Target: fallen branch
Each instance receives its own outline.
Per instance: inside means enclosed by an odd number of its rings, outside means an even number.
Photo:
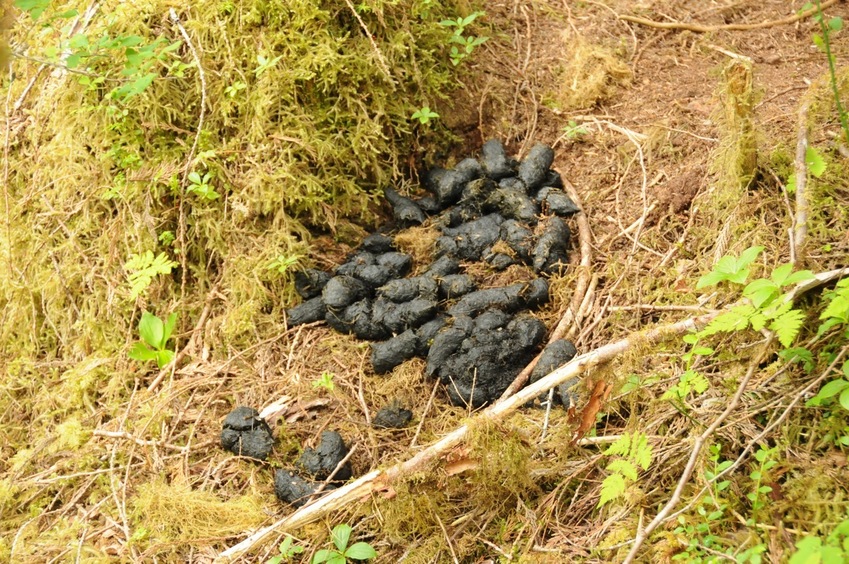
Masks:
[[[817,13],[819,9],[815,7],[810,9],[779,20],[770,21],[753,24],[728,24],[708,26],[697,24],[690,24],[679,22],[658,22],[651,20],[634,16],[620,15],[619,19],[625,21],[662,29],[675,30],[685,30],[700,33],[706,33],[724,30],[731,31],[743,31],[768,28],[773,27],[792,24],[807,18]],[[840,0],[827,0],[821,3],[820,9],[825,9],[837,3]]]
[[[809,209],[806,189],[807,173],[808,125],[808,117],[809,100],[804,98],[799,109],[798,122],[798,133],[795,163],[795,183],[796,209],[793,235],[791,241],[791,260],[794,264],[803,257],[803,248],[807,234],[807,218]]]
[[[526,403],[571,378],[576,378],[595,366],[608,362],[634,347],[657,343],[704,326],[717,316],[740,303],[736,302],[723,309],[633,334],[626,338],[581,355],[508,398],[502,399],[472,417],[469,423],[462,425],[429,447],[403,462],[384,470],[375,470],[307,505],[271,525],[257,531],[241,542],[220,553],[215,562],[229,561],[249,551],[256,545],[275,532],[293,530],[317,520],[330,512],[347,507],[361,499],[377,492],[389,490],[392,483],[404,476],[424,469],[429,464],[460,444],[467,436],[471,427],[482,422],[499,422]],[[813,279],[797,284],[788,294],[788,300],[794,300],[802,294],[818,286],[849,275],[849,267],[815,275]]]

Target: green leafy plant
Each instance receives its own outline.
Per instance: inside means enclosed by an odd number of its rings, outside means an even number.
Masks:
[[[209,183],[212,177],[211,173],[207,172],[202,176],[197,172],[191,172],[188,176],[189,184],[187,188],[188,192],[196,194],[205,200],[212,201],[219,198],[220,196]]]
[[[335,388],[334,380],[335,376],[334,374],[327,371],[324,371],[319,378],[313,381],[312,384],[313,388],[323,388],[329,391],[333,391]]]
[[[375,558],[377,554],[373,547],[369,544],[365,542],[357,542],[349,547],[348,544],[352,530],[352,526],[345,524],[341,524],[334,527],[331,533],[331,541],[336,549],[323,549],[316,552],[311,561],[312,564],[319,564],[323,563],[332,564],[345,564],[349,559],[354,560],[367,560]]]
[[[750,274],[749,266],[763,250],[765,247],[759,246],[757,247],[751,247],[742,252],[740,256],[726,255],[719,260],[711,272],[701,277],[698,282],[696,288],[701,289],[726,281],[738,284],[743,284],[748,278]]]
[[[841,564],[849,561],[849,518],[837,525],[833,530],[824,540],[816,536],[806,536],[799,540],[795,544],[797,551],[789,559],[788,564]]]
[[[155,258],[152,251],[147,251],[141,254],[132,254],[129,259],[124,265],[124,269],[128,271],[128,278],[130,285],[130,299],[134,300],[146,290],[152,282],[153,278],[161,274],[170,274],[171,269],[178,266],[177,262],[169,260],[165,253],[160,253]]]
[[[637,481],[639,472],[638,468],[648,469],[652,459],[652,449],[645,434],[638,433],[633,435],[626,433],[607,448],[603,454],[616,457],[608,465],[606,469],[610,474],[603,480],[598,507],[623,496],[628,485]]]
[[[171,336],[176,325],[177,315],[176,311],[169,315],[166,321],[146,311],[142,315],[139,324],[139,333],[141,340],[135,344],[129,353],[131,359],[143,362],[156,361],[158,367],[162,368],[171,362],[176,352],[166,348],[167,343]]]
[[[279,274],[284,274],[292,267],[298,264],[298,261],[303,258],[303,255],[297,254],[288,255],[280,254],[271,261],[269,263],[266,268],[269,270],[276,270]]]
[[[563,129],[565,136],[569,139],[574,140],[582,138],[584,136],[589,134],[589,130],[576,122],[575,120],[569,120],[567,125]]]
[[[843,279],[837,283],[835,289],[824,293],[824,299],[829,303],[820,316],[821,323],[816,336],[821,337],[829,331],[840,327],[840,337],[845,340],[849,337],[849,279]],[[807,406],[817,406],[830,405],[836,401],[844,410],[849,411],[849,361],[845,361],[842,366],[843,377],[832,379],[823,386],[816,395],[807,402]]]
[[[762,445],[754,455],[757,466],[750,474],[749,476],[753,483],[754,487],[746,496],[751,503],[751,516],[746,522],[753,527],[757,520],[757,514],[766,507],[766,501],[764,496],[772,492],[772,487],[763,483],[767,480],[768,472],[778,463],[774,458],[778,451],[778,447],[768,448]]]
[[[806,154],[805,158],[806,164],[806,170],[816,178],[820,178],[827,168],[827,164],[821,154],[814,148],[810,146],[806,148]],[[794,172],[791,172],[788,177],[786,184],[785,184],[788,194],[793,194],[796,190],[796,177]]]
[[[235,97],[243,90],[247,88],[247,85],[243,82],[237,81],[230,85],[225,88],[225,94],[231,98]]]
[[[821,34],[814,34],[812,38],[814,43],[826,56],[828,63],[833,95],[846,142],[849,142],[849,119],[841,101],[835,67],[835,58],[831,48],[831,34],[838,32],[843,29],[843,19],[839,17],[834,17],[826,20],[822,10],[820,0],[816,0],[815,3],[808,2],[802,7],[801,11],[808,11],[816,7],[817,13],[811,18],[820,25]]]
[[[273,67],[282,59],[282,55],[269,59],[265,55],[258,54],[256,58],[259,65],[254,71],[255,76],[258,77]]]
[[[428,124],[431,119],[436,119],[440,117],[438,113],[432,110],[428,106],[424,106],[412,114],[412,119],[418,119],[421,124]]]
[[[454,66],[459,65],[467,56],[471,55],[476,48],[487,41],[490,37],[466,36],[465,33],[466,28],[474,22],[479,17],[485,15],[485,12],[477,11],[468,16],[440,21],[441,26],[454,29],[449,41],[452,45],[449,55]]]
[[[293,545],[293,537],[287,536],[281,543],[278,548],[279,553],[268,560],[267,564],[280,564],[281,562],[288,561],[304,551],[303,547],[297,545]]]

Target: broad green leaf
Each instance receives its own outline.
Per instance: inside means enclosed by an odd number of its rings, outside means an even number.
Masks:
[[[822,547],[820,554],[822,564],[845,564],[847,561],[847,556],[841,548],[827,545]]]
[[[789,559],[788,564],[820,564],[820,555],[822,546],[822,542],[820,538],[813,536],[807,536],[796,542],[796,546],[797,552]]]
[[[756,247],[751,247],[743,251],[737,261],[737,265],[738,269],[746,267],[752,263],[765,248],[762,246],[754,246]]]
[[[283,559],[282,555],[277,555],[268,560],[267,564],[281,564]]]
[[[159,368],[162,368],[169,364],[174,358],[174,351],[164,349],[156,352],[157,356],[157,364]]]
[[[751,271],[747,268],[744,268],[727,277],[728,281],[737,284],[744,284],[749,277]]]
[[[699,339],[697,335],[693,333],[691,333],[684,335],[685,336],[681,339],[687,344],[694,345],[698,343]]]
[[[334,555],[338,555],[338,552],[325,549],[321,549],[316,552],[313,557],[311,561],[312,564],[319,564],[329,562]]]
[[[826,51],[825,44],[823,38],[820,34],[815,33],[812,37],[812,41],[821,52],[825,53]]]
[[[790,274],[792,273],[793,265],[788,263],[777,267],[774,269],[770,277],[770,278],[776,285],[780,287],[785,285],[785,281]]]
[[[787,277],[784,282],[779,285],[786,286],[798,284],[798,283],[813,279],[815,277],[813,273],[809,270],[804,270],[793,273]]]
[[[196,184],[201,184],[201,178],[199,173],[195,171],[193,171],[188,175],[188,179],[191,183]]]
[[[139,324],[139,334],[144,341],[154,349],[162,349],[162,338],[164,334],[164,325],[161,319],[146,311],[142,315]]]
[[[145,362],[157,359],[157,352],[148,348],[143,342],[136,342],[128,354],[129,358],[142,362]]]
[[[840,405],[846,410],[849,411],[849,389],[845,389],[840,393],[839,400]]]
[[[771,280],[763,279],[758,279],[748,284],[743,291],[743,296],[749,298],[756,308],[760,308],[764,305],[772,301],[779,294],[779,288],[777,284]]]
[[[713,270],[720,273],[727,274],[731,274],[735,273],[738,269],[736,260],[734,256],[730,255],[725,255],[718,261]]]
[[[50,0],[15,0],[14,5],[21,10],[29,14],[33,21],[37,21],[44,12],[50,6]]]
[[[831,398],[849,387],[849,382],[841,378],[833,380],[827,383],[821,388],[816,397],[823,399]]]
[[[796,347],[794,348],[789,348],[778,352],[779,357],[788,362],[802,362],[806,372],[810,372],[814,368],[813,355],[811,351],[803,347]]]
[[[362,542],[357,542],[345,551],[345,557],[357,560],[364,560],[376,558],[377,554],[373,547],[371,547],[368,543]]]
[[[600,507],[613,500],[623,495],[625,491],[625,482],[623,476],[619,474],[612,474],[605,478],[602,484],[598,506]]]
[[[705,275],[700,278],[697,284],[696,289],[702,289],[702,288],[715,285],[722,281],[726,279],[726,277],[724,274],[716,272],[712,272]]]
[[[701,346],[703,347],[694,347],[694,348],[692,352],[697,355],[703,356],[707,356],[712,354],[715,352],[713,348],[705,347]]]
[[[819,178],[824,172],[826,168],[826,164],[821,155],[814,148],[809,146],[806,150],[806,162],[808,169],[814,177]]]
[[[340,552],[344,552],[347,546],[352,530],[352,526],[345,524],[339,524],[333,528],[331,535],[332,542]]]
[[[828,22],[828,27],[833,31],[840,31],[843,26],[843,19],[839,17],[832,17]]]
[[[175,327],[176,322],[177,318],[177,311],[170,314],[165,323],[164,330],[164,334],[162,344],[163,348],[171,336]]]

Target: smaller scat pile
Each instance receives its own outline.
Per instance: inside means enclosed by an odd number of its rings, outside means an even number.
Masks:
[[[434,168],[425,175],[424,187],[430,194],[415,201],[387,188],[385,194],[393,209],[397,230],[428,222],[438,230],[434,260],[428,265],[414,265],[411,256],[399,252],[391,235],[373,233],[332,273],[309,269],[296,274],[296,290],[306,301],[286,311],[289,326],[323,320],[338,331],[374,342],[371,359],[375,373],[386,373],[414,355],[427,358],[427,373],[445,384],[453,404],[480,406],[495,400],[538,351],[547,328],[527,312],[547,302],[549,286],[545,276],[566,267],[571,232],[564,219],[579,211],[563,189],[562,177],[550,168],[554,157],[552,148],[538,143],[521,163],[507,156],[501,142],[492,139],[483,145],[481,157],[464,159],[452,170]],[[531,267],[537,276],[503,287],[481,288],[468,266],[480,262],[490,271],[502,271],[515,264]],[[409,276],[416,266],[420,274]]]
[[[333,489],[352,476],[351,464],[345,460],[349,450],[341,435],[334,431],[323,431],[317,448],[307,447],[296,462],[294,470],[278,469],[275,474],[274,483],[275,493],[278,499],[298,507],[303,505],[315,494]],[[245,406],[239,406],[227,415],[223,424],[221,442],[223,448],[238,455],[264,461],[272,449],[274,441],[270,427],[255,409]]]

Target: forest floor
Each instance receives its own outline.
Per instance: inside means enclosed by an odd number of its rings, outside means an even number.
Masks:
[[[678,333],[655,342],[635,340],[626,352],[583,373],[582,400],[574,410],[511,409],[502,416],[448,405],[445,393],[424,375],[424,361],[411,359],[385,377],[372,374],[369,345],[317,323],[258,337],[256,344],[216,360],[194,332],[186,362],[154,384],[145,380],[123,408],[123,417],[105,421],[94,435],[110,458],[108,504],[118,506],[117,517],[92,504],[75,516],[59,501],[81,497],[102,471],[67,490],[53,484],[48,470],[18,478],[55,489],[56,507],[44,510],[53,524],[82,519],[93,526],[75,530],[66,548],[31,549],[55,559],[85,561],[83,542],[118,560],[211,562],[258,527],[268,527],[294,512],[273,499],[273,471],[294,461],[303,445],[315,445],[323,430],[337,429],[353,449],[350,460],[356,478],[381,470],[377,487],[358,490],[301,522],[271,528],[236,558],[266,563],[289,534],[308,556],[325,545],[332,525],[351,523],[355,540],[369,541],[383,562],[619,562],[626,559],[640,531],[670,502],[670,511],[641,543],[635,562],[786,561],[804,535],[825,537],[848,516],[849,482],[843,412],[804,407],[817,388],[810,385],[835,376],[833,362],[821,360],[808,372],[778,356],[779,348],[769,331],[736,331],[710,338],[715,354],[695,363],[708,384],[673,401],[663,395],[693,367],[681,359],[689,349]],[[520,159],[538,142],[555,148],[554,168],[577,191],[588,230],[573,220],[572,268],[551,280],[552,300],[538,315],[552,331],[570,310],[564,329],[582,354],[660,326],[722,311],[740,297],[733,288],[697,288],[697,281],[723,257],[757,245],[766,248],[751,267],[761,277],[792,260],[799,269],[823,272],[849,265],[849,194],[841,129],[828,82],[828,59],[811,41],[820,26],[810,17],[794,18],[804,2],[783,0],[520,2],[492,0],[477,32],[491,37],[465,61],[460,85],[439,121],[461,140],[439,167],[478,153],[484,141],[499,138]],[[274,455],[264,464],[229,455],[220,448],[221,421],[236,404],[265,410],[276,438]],[[808,143],[827,158],[827,173],[810,180],[806,244],[797,247],[791,232],[797,226],[796,199],[784,188],[795,167],[801,105],[810,100]],[[605,450],[625,436],[645,436],[652,456],[636,480],[624,480],[621,495],[600,507],[603,485],[617,456]],[[308,252],[315,267],[330,270],[356,245],[365,228],[345,223],[354,235],[319,234]],[[413,423],[404,430],[377,430],[368,425],[376,410],[395,399],[414,413]],[[815,339],[820,289],[806,301],[806,324],[797,340],[827,350]],[[838,31],[830,44],[840,72],[849,57],[849,41]],[[726,461],[735,461],[720,491],[708,479]],[[849,18],[845,2],[826,2],[825,15]],[[445,448],[438,444],[465,424],[468,432]],[[206,303],[226,302],[228,294],[213,286]],[[144,426],[125,425],[137,412],[146,415]],[[148,427],[157,429],[157,440],[146,440]],[[161,530],[137,527],[160,520]],[[182,514],[191,515],[196,524],[179,522]],[[214,489],[228,504],[205,494]],[[622,460],[637,451],[626,445]],[[153,475],[169,476],[157,486]]]

